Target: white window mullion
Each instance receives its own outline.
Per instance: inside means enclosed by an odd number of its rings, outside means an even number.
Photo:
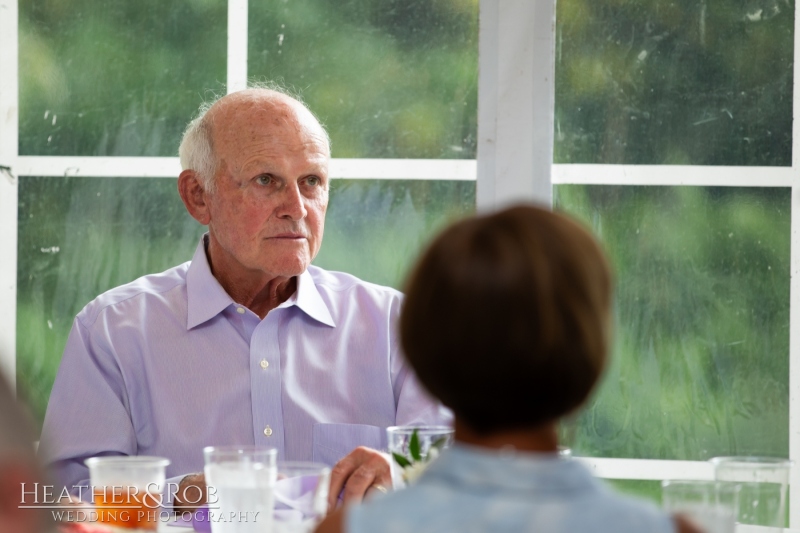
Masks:
[[[18,0],[0,0],[0,165],[11,170],[0,170],[0,241],[5,249],[0,256],[0,328],[0,368],[14,387],[16,366],[16,327],[18,196],[17,172],[19,108],[18,99]]]
[[[227,94],[247,88],[248,68],[248,0],[228,0],[228,19],[227,60]]]
[[[713,466],[707,461],[650,460],[644,459],[631,459],[575,457],[590,468],[596,476],[604,478],[639,480],[712,480],[714,476]]]
[[[18,158],[16,174],[26,176],[116,177],[122,178],[135,177],[155,178],[177,177],[181,171],[179,159],[175,157],[109,157],[79,156],[23,156]],[[425,180],[443,180],[474,181],[476,177],[476,160],[380,159],[332,159],[329,174],[331,178],[358,179]]]
[[[550,205],[552,196],[551,173],[553,146],[555,47],[555,0],[480,0],[478,122],[478,159],[477,208],[482,211],[500,208],[510,203],[528,200]]]
[[[722,186],[745,187],[790,187],[797,181],[797,172],[791,167],[706,166],[660,165],[615,165],[593,164],[553,164],[553,184],[614,185],[647,186]]]

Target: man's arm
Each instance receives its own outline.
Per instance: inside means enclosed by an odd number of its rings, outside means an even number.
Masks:
[[[40,451],[45,467],[49,469],[53,478],[71,491],[72,487],[86,481],[89,477],[88,469],[82,462],[88,457],[104,455],[135,455],[137,450],[136,436],[127,407],[127,398],[122,373],[115,359],[109,352],[110,345],[106,339],[95,338],[77,317],[69,336],[49,401],[42,432]]]

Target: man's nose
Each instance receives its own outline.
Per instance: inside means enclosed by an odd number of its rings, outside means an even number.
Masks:
[[[279,217],[297,221],[306,217],[307,213],[305,202],[305,198],[300,191],[299,186],[297,183],[287,185],[282,192],[281,203],[279,207]]]

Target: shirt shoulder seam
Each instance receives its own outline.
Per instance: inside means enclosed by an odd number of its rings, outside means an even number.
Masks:
[[[100,317],[108,308],[115,307],[135,298],[142,296],[144,294],[164,294],[173,290],[177,287],[186,285],[186,278],[178,281],[172,285],[161,290],[151,290],[139,289],[136,293],[121,299],[104,305],[93,313],[94,317],[91,324],[87,324],[82,317],[86,308],[90,306],[92,302],[86,305],[76,317],[81,324],[88,330],[92,328]],[[123,286],[119,286],[109,291],[113,291]]]

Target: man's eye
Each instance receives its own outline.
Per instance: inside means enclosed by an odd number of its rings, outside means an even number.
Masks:
[[[307,178],[307,184],[308,184],[312,186],[316,186],[321,185],[321,180],[319,177],[315,176],[311,176]]]
[[[266,175],[261,175],[256,178],[257,182],[262,185],[266,185],[271,183],[273,181],[273,177],[268,174],[264,174]]]

